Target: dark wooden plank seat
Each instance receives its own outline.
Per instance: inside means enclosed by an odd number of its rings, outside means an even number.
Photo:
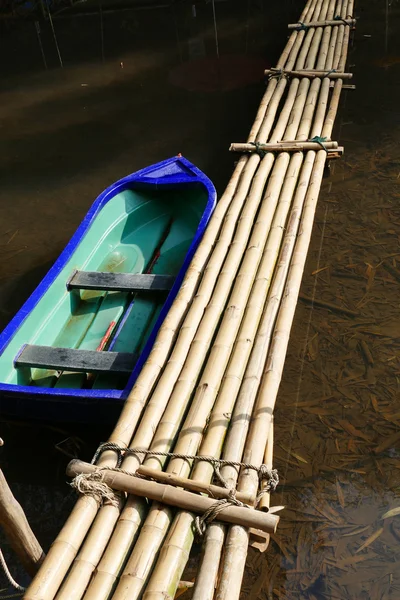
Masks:
[[[67,290],[75,289],[109,291],[136,292],[168,292],[172,287],[175,280],[175,276],[166,275],[146,274],[121,273],[76,271],[67,283]]]
[[[95,351],[52,347],[48,346],[32,345],[25,345],[17,356],[14,362],[16,367],[31,367],[64,371],[73,371],[93,373],[103,373],[105,372],[127,374],[131,373],[137,360],[137,355],[129,353],[101,351]]]

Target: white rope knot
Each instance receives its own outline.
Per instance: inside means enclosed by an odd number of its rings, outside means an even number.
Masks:
[[[104,482],[104,474],[99,470],[89,474],[82,473],[78,475],[72,480],[70,484],[76,491],[82,495],[92,496],[100,506],[106,502],[115,507],[119,507],[120,495],[117,493]]]
[[[201,516],[197,516],[194,522],[195,528],[199,536],[203,536],[206,530],[208,524],[215,520],[220,513],[229,505],[234,505],[242,507],[248,507],[236,498],[236,492],[235,488],[229,488],[228,497],[223,499],[218,500],[209,507]]]
[[[279,483],[279,477],[277,469],[270,469],[266,464],[262,464],[259,469],[259,476],[261,483],[261,487],[264,491],[271,492],[275,491]]]

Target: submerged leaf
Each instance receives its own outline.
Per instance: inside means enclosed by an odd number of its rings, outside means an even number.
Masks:
[[[352,424],[347,421],[343,420],[338,420],[339,423],[343,428],[346,431],[350,434],[354,436],[359,437],[369,442],[371,441],[370,437],[368,436],[363,432],[355,428]]]
[[[400,514],[400,507],[396,507],[392,509],[391,509],[382,515],[381,519],[383,520],[389,518],[396,516]]]
[[[344,509],[345,505],[344,495],[339,482],[340,481],[336,480],[336,489],[339,502],[340,506]]]
[[[356,550],[356,554],[360,552],[367,547],[377,539],[382,533],[384,529],[385,528],[381,527],[367,538],[367,540]]]

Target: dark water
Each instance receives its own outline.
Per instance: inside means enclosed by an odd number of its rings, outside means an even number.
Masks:
[[[384,3],[372,0],[355,11],[361,18],[349,59],[358,89],[344,93],[335,136],[345,147],[345,157],[334,169],[321,195],[302,293],[360,312],[356,318],[299,302],[276,412],[276,461],[283,483],[273,503],[286,505],[278,534],[265,555],[250,552],[243,592],[251,598],[400,598],[400,553],[396,517],[379,520],[384,512],[400,504],[398,460],[400,433],[399,379],[399,268],[400,96],[399,2],[389,4],[387,24]],[[263,91],[259,63],[273,64],[285,42],[286,23],[296,20],[304,2],[217,2],[219,50],[230,64],[247,65],[246,78],[231,66],[217,79],[214,72],[215,43],[211,4],[199,5],[194,19],[191,6],[103,14],[103,49],[99,15],[54,20],[64,70],[60,68],[50,29],[43,24],[41,37],[48,67],[45,71],[33,23],[19,23],[0,30],[0,66],[2,74],[0,160],[0,324],[2,328],[22,304],[65,245],[97,194],[112,182],[126,174],[180,152],[209,175],[221,194],[231,172],[233,160],[227,150],[230,142],[245,140]],[[88,459],[109,431],[91,427],[2,422],[1,466],[45,550],[74,503],[63,474],[70,455]],[[27,580],[5,544],[3,549],[16,577],[22,584]]]

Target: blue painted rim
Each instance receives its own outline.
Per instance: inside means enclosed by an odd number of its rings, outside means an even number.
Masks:
[[[210,179],[189,161],[180,155],[160,162],[145,168],[123,178],[110,186],[98,196],[74,234],[56,261],[31,295],[0,335],[0,359],[3,352],[25,320],[52,284],[69,260],[88,229],[101,209],[116,195],[131,187],[133,183],[140,183],[158,186],[178,186],[184,184],[195,183],[203,185],[206,189],[208,194],[208,201],[186,256],[159,316],[130,377],[126,386],[123,390],[78,390],[59,388],[39,388],[0,383],[0,396],[29,396],[29,400],[51,400],[51,398],[70,398],[77,401],[104,399],[111,400],[125,400],[132,388],[144,363],[149,355],[159,330],[178,292],[191,261],[198,246],[215,207],[216,201],[216,191]],[[170,173],[170,167],[176,163],[181,169],[180,173]],[[151,175],[156,171],[162,171],[157,177]]]

